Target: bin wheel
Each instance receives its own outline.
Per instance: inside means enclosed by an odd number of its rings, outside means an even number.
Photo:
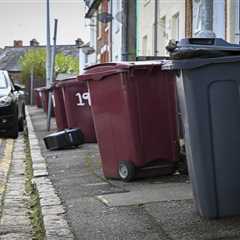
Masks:
[[[135,167],[133,163],[129,161],[120,161],[119,164],[118,172],[121,179],[124,181],[128,182],[134,179],[136,170],[135,171]]]

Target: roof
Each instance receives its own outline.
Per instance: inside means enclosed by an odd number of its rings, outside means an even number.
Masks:
[[[87,7],[88,8],[85,15],[85,18],[91,18],[101,2],[101,0],[84,0]]]
[[[0,49],[0,69],[5,70],[12,72],[20,72],[21,68],[19,64],[19,59],[30,49],[45,48],[45,46],[40,46],[34,47],[27,46],[23,47],[5,47],[4,49]],[[63,55],[68,55],[76,57],[80,56],[79,55],[79,51],[75,45],[59,45],[55,48],[57,49],[57,54],[58,52],[62,52],[65,54]]]
[[[19,65],[18,62],[20,57],[24,55],[27,50],[27,48],[5,48],[0,55],[0,69],[15,72],[17,72],[21,70]]]

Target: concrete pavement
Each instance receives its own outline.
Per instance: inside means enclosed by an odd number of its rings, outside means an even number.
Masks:
[[[24,138],[21,134],[16,141],[9,139],[0,139],[3,144],[5,141],[4,152],[0,162],[0,167],[2,174],[3,178],[0,180],[3,180],[1,189],[2,193],[2,200],[0,226],[0,239],[5,240],[28,240],[32,239],[32,228],[30,219],[28,213],[28,201],[29,196],[25,194],[25,167],[24,163],[25,159],[25,149]]]
[[[48,174],[66,211],[65,216],[72,231],[75,239],[124,240],[142,239],[149,240],[233,240],[240,239],[240,217],[228,218],[217,220],[209,220],[201,218],[196,214],[192,197],[191,189],[191,185],[187,177],[179,175],[168,177],[162,177],[151,179],[143,179],[129,183],[118,181],[107,180],[103,177],[99,153],[97,144],[86,144],[76,149],[60,151],[47,151],[42,140],[46,133],[46,117],[42,110],[34,107],[29,109],[35,132],[39,141],[42,154],[47,163]],[[55,130],[55,124],[52,129]]]
[[[65,211],[58,196],[57,195],[52,183],[48,177],[48,173],[45,159],[43,158],[37,137],[36,137],[28,111],[26,109],[26,115],[28,134],[30,152],[32,161],[33,177],[33,181],[37,189],[41,210],[45,232],[45,238],[48,240],[71,240],[74,238],[69,226],[66,220],[64,215]]]

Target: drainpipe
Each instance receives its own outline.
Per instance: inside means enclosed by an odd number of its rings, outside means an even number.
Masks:
[[[47,0],[46,3],[46,14],[47,12],[46,19],[46,38],[47,36],[46,43],[46,86],[49,86],[50,84],[51,65],[51,48],[50,31],[50,5],[49,0]]]
[[[141,0],[136,0],[136,56],[139,56],[140,55],[141,43]]]
[[[159,0],[155,0],[155,4],[154,9],[155,10],[154,15],[154,56],[158,56],[158,12],[159,4],[158,6]]]
[[[122,22],[122,59],[123,61],[127,61],[128,59],[128,27],[127,23],[128,19],[128,0],[122,0],[122,19],[123,17]]]
[[[240,0],[238,2],[238,13],[239,27],[238,31],[239,37],[239,45],[240,43]]]

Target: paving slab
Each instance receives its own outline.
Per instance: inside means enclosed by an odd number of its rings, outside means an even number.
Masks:
[[[5,190],[4,195],[2,211],[0,222],[0,239],[7,239],[15,240],[20,239],[28,240],[32,239],[32,228],[30,219],[28,213],[28,209],[27,205],[29,196],[25,195],[25,177],[24,173],[25,167],[24,160],[25,162],[25,154],[19,153],[20,148],[24,153],[24,138],[21,133],[14,145],[18,148],[14,150],[8,156],[11,163]]]
[[[37,189],[39,196],[40,206],[42,210],[43,221],[45,230],[46,240],[52,240],[56,239],[61,240],[73,240],[74,237],[65,218],[64,211],[61,201],[56,193],[56,192],[51,181],[48,177],[47,167],[45,158],[42,156],[39,145],[39,141],[36,137],[29,114],[28,107],[26,113],[27,124],[28,130],[28,136],[30,144],[30,150],[32,161],[33,175],[33,179],[32,181],[35,185]]]
[[[152,204],[148,204],[144,206],[145,210],[161,225],[165,232],[167,232],[172,239],[177,240],[220,240],[224,239],[229,240],[236,239],[240,239],[240,217],[227,218],[215,220],[209,220],[201,217],[196,213],[194,204],[193,200],[188,200],[186,201],[175,201],[156,203]]]
[[[136,191],[132,191],[124,193],[106,194],[97,196],[97,200],[98,199],[108,206],[112,207],[121,206],[126,206],[144,204],[154,202],[170,201],[177,200],[185,200],[192,199],[192,192],[191,185],[189,184],[181,184],[183,185],[175,184],[168,184],[168,186],[167,187],[163,185],[159,186],[154,185],[146,189],[147,188],[140,190]]]

